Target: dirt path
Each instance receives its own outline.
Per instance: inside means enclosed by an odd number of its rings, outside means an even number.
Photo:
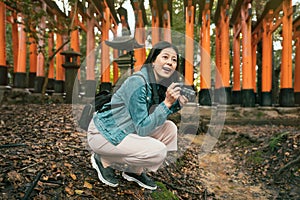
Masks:
[[[271,199],[273,191],[266,189],[263,183],[259,183],[255,184],[253,181],[253,178],[246,170],[244,171],[237,167],[239,165],[230,150],[230,147],[226,148],[220,146],[216,144],[211,152],[205,154],[204,156],[199,154],[198,165],[199,165],[199,169],[198,173],[200,177],[199,181],[200,180],[206,188],[209,193],[213,193],[215,199],[233,199],[238,200]],[[186,136],[191,140],[192,138],[195,146],[192,150],[199,153],[204,140],[208,136],[200,135],[195,137],[193,136]]]
[[[271,191],[265,189],[261,184],[255,185],[251,184],[248,180],[252,178],[244,172],[237,172],[238,169],[234,167],[237,165],[236,161],[231,158],[233,156],[229,153],[222,153],[219,151],[215,151],[212,153],[207,154],[200,164],[200,168],[202,168],[204,173],[203,178],[203,182],[206,186],[209,191],[214,191],[216,199],[238,199],[242,200],[261,199],[267,199],[271,197]]]

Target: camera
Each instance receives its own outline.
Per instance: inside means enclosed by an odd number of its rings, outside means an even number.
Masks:
[[[183,84],[185,83],[179,83],[179,87],[181,88],[180,94],[185,96],[188,100],[189,102],[193,102],[195,100],[196,94],[196,92],[189,86]]]

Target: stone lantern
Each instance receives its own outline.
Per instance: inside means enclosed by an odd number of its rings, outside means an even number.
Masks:
[[[133,71],[135,61],[137,61],[134,58],[134,49],[142,48],[144,45],[139,45],[135,39],[127,35],[126,36],[122,36],[114,38],[114,40],[110,41],[105,41],[105,43],[109,46],[122,52],[126,52],[126,53],[113,60],[117,63],[120,70],[121,74],[127,74],[125,73],[129,70]]]
[[[73,98],[75,98],[76,102],[79,94],[79,84],[77,79],[76,81],[76,75],[77,77],[78,70],[80,67],[80,65],[78,63],[79,56],[83,55],[78,52],[73,51],[73,49],[71,49],[66,51],[61,52],[61,55],[65,56],[65,61],[62,65],[65,69],[65,83],[66,99],[66,103],[72,103],[72,99]]]

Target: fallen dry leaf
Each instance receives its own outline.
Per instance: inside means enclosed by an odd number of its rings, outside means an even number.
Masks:
[[[22,181],[22,177],[21,176],[18,172],[14,171],[10,171],[9,173],[8,171],[8,177],[10,181],[14,182],[19,181],[19,182]]]
[[[84,182],[84,187],[90,189],[92,189],[93,188],[91,184],[89,182],[85,181]]]
[[[77,178],[75,174],[71,173],[70,175],[73,180],[77,180]]]
[[[84,191],[82,190],[75,190],[75,193],[79,195],[83,194]]]
[[[74,191],[69,187],[65,187],[65,192],[66,190],[67,194],[72,195],[74,195]]]

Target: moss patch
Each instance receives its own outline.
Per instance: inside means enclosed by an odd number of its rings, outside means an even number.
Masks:
[[[158,187],[158,189],[151,194],[151,197],[155,200],[162,200],[160,199],[167,200],[178,200],[177,196],[172,193],[172,192],[167,189],[165,185],[161,182],[156,182],[156,183]]]

